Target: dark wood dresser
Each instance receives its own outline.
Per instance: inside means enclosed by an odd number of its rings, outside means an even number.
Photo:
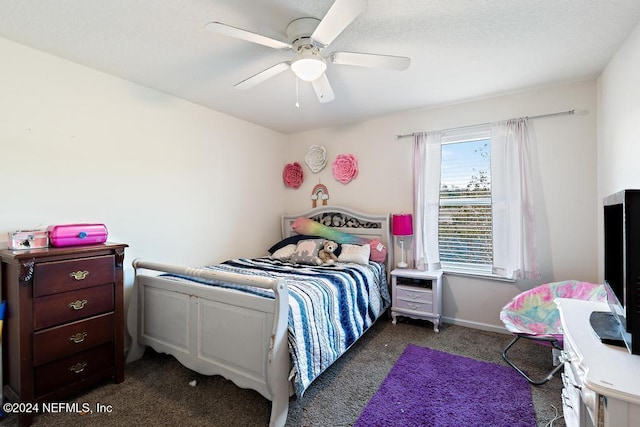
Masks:
[[[117,383],[124,381],[124,319],[123,296],[123,263],[126,244],[106,243],[97,245],[26,250],[0,250],[1,266],[2,299],[7,301],[2,338],[4,398],[12,402],[27,402],[36,403],[60,401],[104,380],[112,379]],[[34,413],[19,413],[20,426],[31,424]]]

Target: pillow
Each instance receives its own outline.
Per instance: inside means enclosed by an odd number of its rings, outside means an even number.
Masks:
[[[387,251],[386,247],[381,243],[379,239],[375,238],[369,242],[370,248],[370,260],[375,262],[382,263],[386,262]]]
[[[295,245],[302,240],[319,239],[325,239],[319,236],[305,235],[301,235],[297,234],[299,235],[294,235],[286,238],[278,242],[268,249],[269,254],[273,254],[277,251],[291,244]],[[341,246],[338,242],[338,246],[334,253],[337,256],[341,253]]]
[[[362,245],[342,244],[342,251],[338,259],[339,262],[349,262],[367,265],[369,260],[371,248],[369,244]]]
[[[292,224],[292,228],[299,234],[320,237],[335,241],[339,244],[356,244],[363,245],[369,243],[370,247],[370,257],[372,261],[379,262],[385,262],[387,253],[386,247],[377,239],[372,240],[329,227],[318,222],[305,217],[298,217]]]
[[[300,240],[317,239],[322,238],[319,236],[315,236],[297,234],[286,238],[276,243],[271,247],[268,250],[269,253],[272,254],[278,250],[285,247],[290,244],[298,245],[297,244]]]
[[[321,264],[321,261],[318,255],[319,250],[323,247],[324,239],[310,239],[306,240],[301,240],[297,245],[295,250],[291,256],[290,260],[295,263],[317,265]]]
[[[346,243],[353,244],[361,244],[368,243],[367,239],[329,227],[318,222],[305,217],[299,217],[291,225],[294,231],[295,231],[299,234],[306,235],[313,235],[331,240],[342,244]]]
[[[295,251],[297,246],[296,244],[289,244],[275,251],[271,256],[271,258],[282,260],[289,260]]]

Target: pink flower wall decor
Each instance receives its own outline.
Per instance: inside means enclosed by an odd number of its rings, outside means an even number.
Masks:
[[[303,171],[301,165],[297,162],[293,162],[295,163],[286,164],[283,173],[283,179],[284,183],[287,187],[296,189],[299,188],[303,181],[304,177]]]
[[[357,160],[352,154],[341,154],[336,157],[333,163],[332,169],[334,178],[340,182],[344,184],[348,183],[357,176],[358,171],[358,167]]]

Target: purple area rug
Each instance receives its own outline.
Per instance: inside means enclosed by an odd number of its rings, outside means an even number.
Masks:
[[[392,426],[506,426],[513,427],[536,426],[535,415],[529,383],[512,368],[409,344],[375,394],[371,399],[353,427]]]

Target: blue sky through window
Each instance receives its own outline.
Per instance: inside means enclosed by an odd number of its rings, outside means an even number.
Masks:
[[[441,147],[441,187],[447,185],[451,190],[454,186],[461,189],[466,188],[469,182],[483,170],[490,178],[490,138],[470,141],[443,144]]]

